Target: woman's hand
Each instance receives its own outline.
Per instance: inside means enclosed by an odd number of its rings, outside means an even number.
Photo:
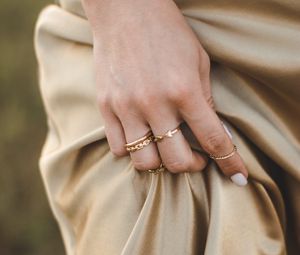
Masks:
[[[188,124],[202,147],[207,153],[215,155],[225,155],[232,151],[233,145],[214,110],[210,89],[209,73],[210,69],[210,59],[174,2],[169,0],[83,0],[85,10],[92,27],[94,38],[94,55],[96,69],[99,107],[105,122],[105,130],[111,150],[116,156],[123,156],[128,154],[123,145],[127,142],[131,142],[143,136],[151,129],[154,135],[163,134],[167,131],[175,128],[184,121]],[[200,171],[207,165],[207,157],[203,154],[193,151],[181,132],[177,132],[172,138],[164,139],[160,142],[152,143],[140,150],[130,153],[135,167],[140,170],[144,170],[157,168],[162,161],[168,170],[175,173],[187,171]],[[239,154],[235,153],[232,157],[222,160],[215,160],[226,176],[233,176],[243,182],[243,178],[248,176],[245,166]]]

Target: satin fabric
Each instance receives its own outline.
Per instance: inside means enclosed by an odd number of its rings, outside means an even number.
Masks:
[[[213,255],[260,255],[299,254],[300,224],[300,86],[300,1],[284,0],[178,0],[176,3],[211,58],[211,81],[217,112],[233,133],[233,139],[249,171],[249,184],[243,188],[236,186],[211,162],[203,172],[175,174],[168,172],[156,175],[135,170],[129,157],[117,158],[110,152],[104,131],[103,120],[97,106],[95,91],[95,76],[92,53],[93,40],[91,30],[79,0],[61,0],[59,5],[50,5],[42,11],[36,24],[35,37],[35,47],[39,66],[40,88],[48,123],[48,131],[40,157],[39,165],[51,208],[60,227],[67,255],[90,255],[194,255],[198,254]],[[184,132],[193,149],[200,149],[188,126],[182,126]]]

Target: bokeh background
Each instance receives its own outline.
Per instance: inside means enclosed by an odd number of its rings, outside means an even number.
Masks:
[[[41,9],[55,0],[0,0],[0,7],[0,125],[1,129],[0,138],[0,255],[61,255],[65,254],[59,230],[50,210],[38,166],[38,159],[46,134],[46,120],[39,92],[37,74],[37,65],[33,48],[33,38],[34,24]]]

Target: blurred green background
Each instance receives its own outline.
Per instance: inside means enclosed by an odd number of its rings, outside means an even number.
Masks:
[[[47,0],[0,0],[0,7],[0,109],[0,165],[1,169],[0,188],[0,255],[7,255],[54,255],[65,254],[59,230],[50,210],[38,166],[38,159],[46,134],[46,121],[37,83],[37,72],[36,61],[33,49],[33,36],[34,24],[41,9],[53,1]]]

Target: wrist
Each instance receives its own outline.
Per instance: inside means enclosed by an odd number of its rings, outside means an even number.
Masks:
[[[123,17],[130,16],[134,17],[139,16],[149,15],[153,14],[153,11],[162,11],[167,8],[175,4],[173,0],[81,0],[83,7],[84,8],[88,18],[92,21],[96,19],[106,19],[110,18],[114,19],[114,23],[118,23],[119,19]]]

